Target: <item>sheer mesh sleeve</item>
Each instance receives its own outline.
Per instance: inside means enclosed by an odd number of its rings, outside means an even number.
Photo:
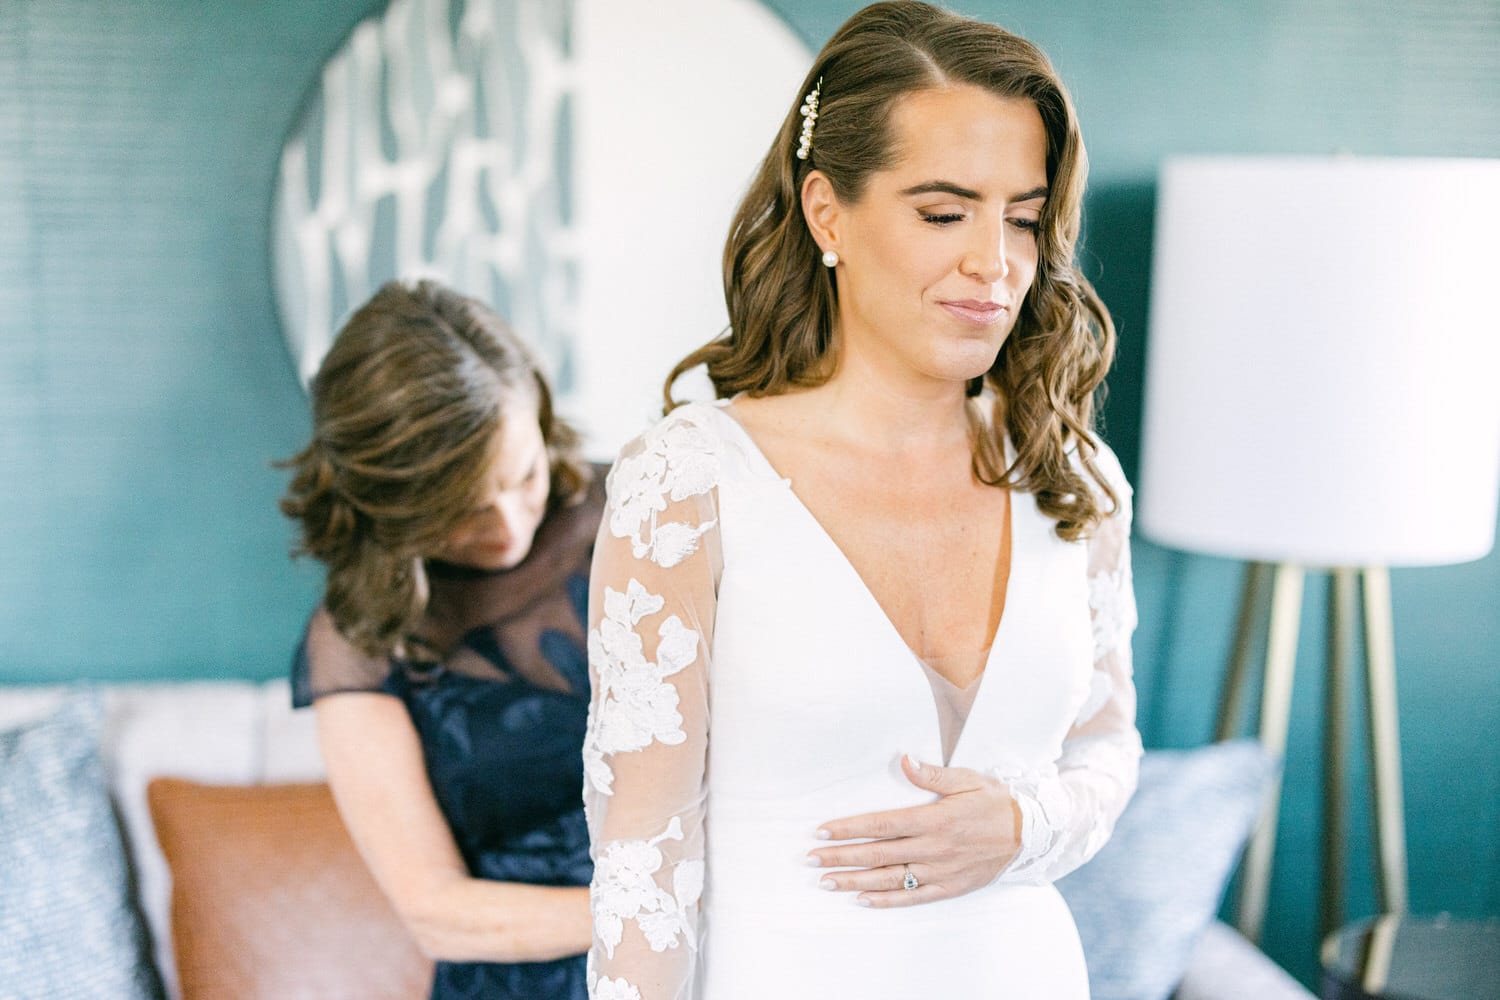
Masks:
[[[998,881],[1037,884],[1057,880],[1089,860],[1106,842],[1135,788],[1142,745],[1135,723],[1136,694],[1134,690],[1130,640],[1137,622],[1130,563],[1131,490],[1113,452],[1102,445],[1097,463],[1119,497],[1119,509],[1104,519],[1088,542],[1088,579],[1094,650],[1090,692],[1064,740],[1061,756],[1053,768],[1038,774],[1000,777],[1008,784],[1022,812],[1021,849]]]
[[[720,558],[714,502],[719,470],[715,435],[696,424],[690,409],[676,411],[644,437],[626,446],[609,477],[607,506],[595,548],[590,595],[589,665],[593,691],[584,750],[585,797],[595,868],[591,891],[594,939],[589,956],[589,994],[599,1000],[684,1000],[691,995],[699,937],[699,902],[704,880],[703,812],[708,725],[708,672]]]
[[[320,605],[311,616],[302,640],[294,655],[291,672],[293,706],[299,708],[306,707],[318,698],[335,693],[355,691],[380,691],[391,670],[388,660],[369,656],[356,648],[340,634],[327,610]]]

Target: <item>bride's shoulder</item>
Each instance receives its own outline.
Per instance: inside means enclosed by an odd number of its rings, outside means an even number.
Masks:
[[[1100,438],[1094,464],[1116,493],[1119,499],[1123,501],[1133,494],[1133,488],[1126,475],[1118,457],[1112,448]]]
[[[728,404],[727,400],[687,402],[677,406],[665,414],[637,440],[644,449],[669,454],[689,454],[697,452],[717,452],[721,447],[727,432],[732,429],[732,419],[724,411]]]
[[[1133,492],[1119,459],[1111,447],[1095,433],[1092,437],[1092,447],[1086,449],[1092,465],[1117,494],[1123,496]],[[1088,465],[1084,457],[1084,450],[1075,442],[1068,446],[1068,459],[1076,471],[1083,475],[1099,493],[1097,481],[1089,474]]]
[[[608,485],[611,496],[634,491],[643,484],[659,486],[673,493],[675,499],[711,488],[717,481],[721,457],[725,446],[726,418],[717,403],[689,402],[674,408],[641,434],[624,445],[609,475]]]

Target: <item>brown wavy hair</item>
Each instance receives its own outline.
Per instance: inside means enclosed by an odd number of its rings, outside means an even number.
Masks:
[[[1029,490],[1065,540],[1081,538],[1104,516],[1098,496],[1067,456],[1074,445],[1090,476],[1114,506],[1120,499],[1095,463],[1095,396],[1114,357],[1115,332],[1107,310],[1075,262],[1088,161],[1071,99],[1047,57],[1035,45],[1003,29],[912,0],[871,4],[855,14],[832,36],[815,60],[733,220],[721,264],[730,324],[726,333],[679,361],[664,384],[665,406],[675,408],[672,387],[679,375],[703,363],[719,397],[772,395],[825,383],[835,371],[838,304],[835,283],[803,218],[799,193],[809,170],[826,173],[839,200],[857,203],[871,174],[891,166],[899,156],[889,122],[897,100],[915,91],[961,84],[975,85],[1001,97],[1032,101],[1046,130],[1048,196],[1039,222],[1037,273],[1011,331],[989,372],[968,385],[976,476],[983,482]],[[803,121],[798,104],[822,80],[811,156],[804,160],[795,156]],[[1002,429],[1008,430],[1017,453],[1010,466],[1003,469]],[[987,424],[977,406],[985,385],[993,392],[993,412]]]
[[[328,570],[324,603],[340,633],[368,655],[387,656],[408,638],[425,610],[425,597],[417,576],[419,562],[458,526],[479,499],[493,443],[508,403],[535,401],[551,468],[550,510],[582,499],[592,474],[579,455],[579,435],[554,413],[550,388],[531,354],[496,312],[433,281],[386,283],[340,330],[312,383],[313,438],[300,453],[280,465],[294,474],[279,508],[300,525],[301,541],[294,554],[316,557]]]

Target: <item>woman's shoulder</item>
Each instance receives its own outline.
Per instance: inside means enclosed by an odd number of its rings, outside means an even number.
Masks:
[[[724,412],[731,400],[698,400],[682,403],[666,413],[649,428],[642,437],[651,441],[690,447],[722,442],[728,424],[732,419]]]
[[[320,603],[311,614],[302,639],[294,654],[290,672],[294,707],[306,707],[325,695],[348,692],[375,692],[381,690],[391,672],[391,663],[388,658],[372,656],[363,652],[345,637],[324,605]]]
[[[1116,453],[1102,438],[1095,435],[1093,439],[1095,446],[1092,457],[1094,466],[1114,491],[1123,499],[1133,493],[1133,489],[1125,474],[1123,467]],[[1074,448],[1070,456],[1076,464],[1081,466],[1080,449]]]
[[[694,402],[676,407],[644,433],[625,445],[610,472],[607,483],[608,505],[605,522],[613,537],[630,540],[636,558],[648,557],[663,568],[676,565],[699,547],[699,538],[717,524],[715,493],[723,478],[729,446],[726,438],[728,418],[717,404]]]
[[[1068,448],[1068,457],[1074,469],[1083,479],[1093,494],[1103,518],[1100,530],[1106,525],[1123,525],[1127,533],[1133,518],[1133,489],[1114,450],[1098,434],[1092,436],[1092,449],[1076,443]],[[1099,537],[1096,531],[1090,537]]]
[[[731,419],[723,413],[724,403],[694,401],[677,406],[641,434],[624,444],[608,476],[608,492],[611,497],[619,495],[622,486],[643,481],[658,483],[671,490],[674,501],[707,491],[717,485],[723,457],[733,428]]]

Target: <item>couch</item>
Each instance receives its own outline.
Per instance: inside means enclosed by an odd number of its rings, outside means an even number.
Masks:
[[[323,773],[311,712],[292,712],[285,680],[260,683],[232,681],[102,685],[102,728],[99,736],[107,779],[120,820],[135,893],[161,983],[168,997],[180,996],[170,910],[172,874],[157,838],[147,800],[147,783],[159,776],[174,776],[212,785],[303,785],[302,796],[317,795]],[[1174,996],[1178,1000],[1310,1000],[1311,995],[1229,926],[1214,921],[1201,928]],[[0,687],[0,731],[46,715],[68,693],[62,687]],[[213,835],[218,846],[233,848],[233,829]],[[179,801],[194,794],[191,786],[177,783],[170,790]],[[306,995],[331,996],[339,991],[323,988]],[[327,905],[328,894],[314,896],[316,905]],[[323,923],[355,923],[352,917]],[[0,996],[12,996],[0,981]]]

